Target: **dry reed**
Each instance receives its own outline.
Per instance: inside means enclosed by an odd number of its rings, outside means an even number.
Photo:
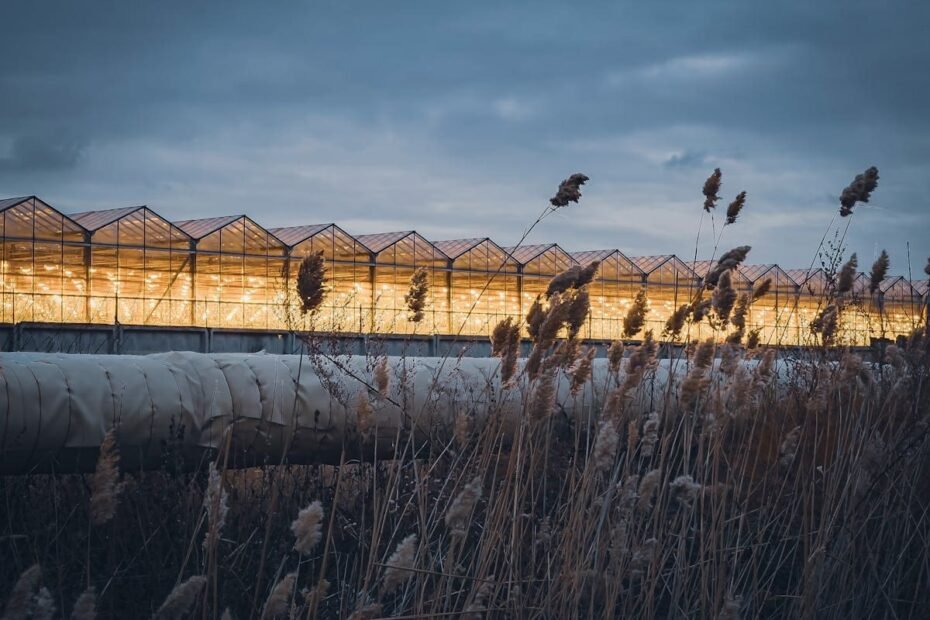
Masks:
[[[118,504],[123,485],[119,480],[119,451],[117,446],[115,428],[106,433],[101,444],[95,472],[92,481],[92,491],[90,503],[90,509],[91,521],[96,525],[102,525],[114,517]]]
[[[296,282],[298,297],[302,314],[312,313],[318,309],[325,299],[326,289],[324,285],[325,277],[325,260],[322,250],[304,257],[299,266]]]

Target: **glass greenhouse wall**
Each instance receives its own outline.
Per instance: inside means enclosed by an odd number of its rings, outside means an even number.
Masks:
[[[607,341],[621,337],[622,321],[638,291],[644,288],[648,301],[646,328],[660,334],[672,312],[692,299],[712,265],[707,261],[688,264],[674,255],[630,257],[615,249],[570,253],[555,244],[503,248],[488,238],[429,241],[414,231],[354,236],[334,224],[266,229],[245,215],[171,222],[144,206],[65,215],[35,196],[0,200],[0,324],[41,323],[162,326],[268,330],[311,329],[324,332],[486,336],[501,319],[510,316],[520,319],[554,276],[572,266],[601,262],[596,280],[589,286],[591,312],[582,337]],[[829,282],[822,269],[788,270],[772,265],[743,265],[732,277],[737,291],[750,293],[770,278],[772,290],[752,306],[748,327],[759,330],[761,342],[796,346],[816,343],[808,327],[823,306]],[[902,336],[926,319],[928,283],[890,276],[871,292],[867,274],[858,274],[852,291],[844,296],[839,343],[865,345],[872,339]],[[319,251],[325,259],[327,296],[312,320],[300,314],[294,282],[301,259]],[[415,272],[425,269],[430,286],[423,321],[411,323],[405,299]],[[710,335],[705,324],[689,332],[690,337]]]

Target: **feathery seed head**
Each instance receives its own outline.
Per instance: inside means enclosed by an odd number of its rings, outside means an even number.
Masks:
[[[837,286],[837,293],[842,294],[848,293],[852,290],[858,266],[857,256],[854,252],[848,261],[843,265],[839,275]]]
[[[637,293],[626,315],[623,320],[623,334],[624,338],[631,338],[641,331],[645,323],[645,319],[647,308],[647,298],[645,289],[641,288]]]
[[[464,538],[470,525],[472,512],[482,495],[482,480],[481,476],[477,476],[465,485],[447,510],[445,517],[445,522],[453,537]]]
[[[261,617],[264,620],[269,620],[282,617],[288,614],[291,600],[297,576],[296,572],[291,572],[285,576],[275,584],[265,603]]]
[[[322,524],[325,512],[319,500],[313,502],[298,512],[298,517],[291,523],[291,530],[295,538],[294,550],[303,555],[308,555],[312,550],[322,539]]]
[[[101,445],[95,472],[92,481],[92,493],[90,503],[90,515],[93,525],[102,525],[114,517],[117,508],[119,496],[124,487],[124,483],[119,481],[119,451],[117,446],[115,429],[111,429],[105,435]]]
[[[206,513],[208,526],[207,534],[203,542],[204,549],[208,551],[214,549],[219,539],[220,533],[224,525],[228,511],[227,494],[223,486],[222,474],[216,468],[215,462],[210,462],[209,469],[208,482],[203,505]]]
[[[388,594],[400,587],[414,575],[411,570],[414,566],[417,544],[417,537],[415,533],[407,536],[397,545],[394,552],[387,561],[381,588],[382,595]]]
[[[74,605],[71,616],[72,620],[95,620],[97,615],[96,604],[96,591],[94,586],[90,586],[79,596]]]
[[[726,224],[733,224],[737,219],[741,211],[745,205],[746,197],[747,195],[745,191],[741,191],[729,205],[727,211],[726,220]]]
[[[702,192],[705,197],[704,210],[708,212],[715,207],[716,203],[719,199],[719,191],[721,187],[722,173],[719,168],[715,168],[714,172],[708,177],[704,184]]]
[[[555,196],[550,199],[550,204],[555,208],[565,207],[571,202],[577,203],[581,196],[581,188],[590,178],[582,173],[576,173],[561,182]]]
[[[887,252],[883,249],[880,254],[879,258],[874,262],[871,270],[870,277],[869,292],[873,294],[878,291],[883,280],[886,278],[888,270],[890,266],[890,261]]]
[[[760,299],[766,295],[771,290],[772,284],[772,278],[766,278],[762,283],[753,289],[752,296],[752,303]]]
[[[409,290],[404,298],[409,313],[408,320],[415,323],[421,322],[424,317],[424,310],[426,305],[429,288],[429,271],[425,268],[420,266],[411,277]]]
[[[206,576],[196,575],[179,584],[174,588],[154,615],[152,620],[172,620],[185,617],[195,605],[207,581]]]
[[[40,566],[37,562],[21,573],[6,603],[3,620],[26,620],[32,607],[34,594],[39,586],[42,574]]]
[[[383,398],[387,398],[389,391],[389,385],[388,360],[386,356],[380,356],[374,367],[374,382],[379,394]]]
[[[305,256],[299,266],[296,282],[296,286],[302,314],[312,313],[323,303],[326,293],[324,284],[325,276],[325,261],[322,250]]]
[[[619,441],[619,436],[614,422],[610,419],[604,419],[600,423],[598,432],[592,452],[592,458],[594,465],[596,471],[605,474],[609,472],[613,466],[618,449]]]
[[[854,180],[842,192],[840,198],[841,207],[840,212],[841,216],[845,217],[851,214],[854,206],[857,202],[868,203],[869,201],[871,192],[875,190],[879,179],[878,170],[876,167],[872,166],[863,173],[856,176]]]
[[[620,339],[611,343],[607,354],[610,371],[615,374],[619,372],[621,362],[622,362],[624,351],[624,344]]]

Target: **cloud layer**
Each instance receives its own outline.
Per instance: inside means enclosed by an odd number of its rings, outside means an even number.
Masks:
[[[925,70],[930,47],[923,32],[930,13],[921,3],[886,11],[872,3],[844,1],[769,5],[723,2],[588,5],[586,9],[557,3],[287,2],[270,7],[252,2],[144,3],[112,1],[39,3],[14,0],[0,9],[6,32],[0,47],[0,195],[38,194],[67,211],[145,203],[172,219],[246,212],[270,226],[336,221],[356,234],[414,228],[433,239],[490,235],[504,244],[515,242],[564,177],[579,170],[592,177],[581,203],[554,214],[534,232],[531,242],[557,241],[569,250],[617,247],[631,254],[694,253],[704,179],[717,165],[724,170],[724,202],[745,188],[750,200],[738,224],[724,231],[721,246],[751,244],[753,261],[806,267],[838,209],[838,194],[854,175],[875,164],[882,173],[872,204],[858,207],[844,242],[865,261],[887,247],[895,273],[907,274],[908,247],[916,274],[930,253],[930,215],[925,198],[930,188],[930,74]],[[709,255],[715,243],[706,217],[700,253]]]

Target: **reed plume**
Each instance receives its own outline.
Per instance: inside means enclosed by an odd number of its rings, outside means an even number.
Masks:
[[[324,284],[325,276],[325,261],[322,249],[304,257],[299,266],[296,282],[296,286],[302,315],[313,312],[318,309],[325,299],[326,291]]]
[[[185,617],[192,610],[207,582],[206,576],[196,575],[179,584],[173,589],[160,607],[153,616],[153,620],[174,620]]]
[[[576,265],[558,274],[550,281],[545,294],[546,299],[550,298],[553,294],[562,293],[570,289],[579,289],[592,282],[600,265],[600,261],[595,261],[584,267]]]
[[[721,187],[722,175],[720,168],[715,168],[714,172],[708,177],[704,184],[702,192],[705,197],[704,210],[708,212],[715,207],[716,203],[719,199],[719,192]]]
[[[596,349],[592,346],[587,348],[586,352],[578,358],[571,372],[571,383],[570,390],[572,395],[577,394],[589,379],[591,377],[594,357],[596,353]]]
[[[367,388],[363,388],[358,393],[356,405],[356,428],[360,436],[364,440],[368,440],[375,425],[375,413],[368,396],[368,392]]]
[[[99,526],[109,521],[115,514],[118,504],[119,496],[125,485],[119,481],[119,451],[117,446],[115,428],[106,433],[101,444],[95,472],[92,481],[92,493],[90,503],[90,517],[93,524]]]
[[[297,576],[296,572],[291,572],[277,582],[266,600],[261,617],[264,620],[269,620],[282,617],[288,614],[291,600]]]
[[[837,294],[843,294],[847,293],[852,290],[858,266],[857,256],[854,252],[842,267],[839,276],[837,286]]]
[[[390,383],[388,368],[388,358],[385,356],[380,356],[374,366],[374,373],[373,371],[375,385],[381,398],[387,398],[389,393]]]
[[[537,296],[530,308],[526,316],[527,330],[529,335],[533,341],[538,341],[543,322],[545,321],[547,314],[543,307],[540,297]]]
[[[618,450],[619,442],[619,436],[614,421],[610,419],[604,419],[600,423],[592,452],[592,457],[594,465],[596,471],[606,474],[612,469]]]
[[[429,288],[429,271],[425,268],[420,266],[411,277],[409,289],[404,298],[409,313],[408,320],[415,323],[421,322],[424,317],[424,310],[426,305]]]
[[[418,537],[415,533],[407,536],[398,544],[393,553],[387,560],[382,582],[381,591],[382,595],[388,594],[400,587],[412,577]]]
[[[840,198],[840,215],[843,217],[849,216],[852,212],[854,206],[857,202],[868,203],[870,198],[871,192],[875,190],[879,179],[878,170],[876,167],[872,166],[863,173],[856,176],[854,180],[842,192]]]
[[[624,343],[620,340],[612,341],[607,354],[609,367],[611,372],[615,375],[619,372],[624,353]]]
[[[785,437],[781,444],[779,449],[780,459],[780,464],[784,467],[790,466],[794,461],[798,448],[801,431],[801,427],[797,426],[790,431]]]
[[[39,586],[42,574],[40,566],[37,562],[24,571],[23,571],[15,584],[4,609],[3,620],[25,620],[29,617],[33,604],[33,596]]]
[[[476,476],[466,485],[456,497],[448,509],[445,516],[445,523],[450,531],[450,535],[454,538],[464,538],[467,533],[473,511],[482,495],[482,476]]]
[[[663,335],[669,339],[674,341],[679,339],[685,324],[691,312],[691,304],[681,304],[669,317],[666,321],[663,331]]]
[[[297,517],[291,524],[291,530],[295,538],[294,548],[300,555],[308,555],[312,550],[322,539],[322,524],[324,516],[324,511],[321,502],[317,500],[300,510]]]
[[[712,295],[712,305],[721,325],[725,327],[729,321],[730,316],[737,298],[737,294],[732,285],[730,271],[726,271],[720,277]]]
[[[724,253],[720,258],[715,266],[709,271],[704,280],[705,286],[709,289],[716,286],[720,277],[724,272],[737,269],[741,263],[745,260],[752,246],[739,246]]]
[[[223,485],[222,473],[217,470],[214,462],[210,462],[209,469],[208,482],[203,505],[206,513],[208,527],[207,534],[203,542],[203,547],[207,551],[214,549],[219,539],[220,533],[225,523],[228,511],[227,493]]]
[[[757,286],[753,288],[751,301],[753,302],[757,301],[767,295],[770,291],[772,287],[773,283],[772,278],[766,278],[762,283]]]
[[[566,207],[570,202],[577,203],[581,197],[581,188],[590,178],[582,173],[576,173],[561,182],[555,196],[550,199],[550,204],[555,208]]]
[[[745,205],[747,195],[746,191],[741,191],[729,205],[727,210],[726,219],[726,225],[734,224],[743,208]]]
[[[928,259],[927,263],[924,268],[924,273],[930,276],[930,257],[928,257]]]
[[[647,415],[643,424],[643,429],[640,450],[640,455],[644,458],[650,458],[655,452],[655,448],[659,440],[658,433],[660,422],[660,417],[658,411],[653,411]]]
[[[652,469],[643,476],[640,482],[638,490],[638,500],[637,507],[642,511],[647,511],[652,508],[652,500],[661,481],[661,469]]]
[[[57,610],[52,596],[49,590],[45,587],[41,587],[33,599],[33,606],[31,620],[52,620]]]
[[[492,355],[499,357],[501,361],[501,385],[509,385],[516,374],[517,366],[520,350],[520,326],[513,317],[507,317],[496,325],[491,335]]]
[[[647,308],[647,298],[645,289],[641,288],[637,293],[626,315],[623,320],[623,338],[631,338],[641,331],[645,323],[645,319]]]
[[[97,597],[94,586],[90,586],[79,596],[74,605],[71,616],[71,620],[95,620],[97,615],[96,604]]]
[[[535,390],[533,393],[529,409],[531,419],[538,421],[548,419],[552,412],[555,404],[555,369],[545,369],[536,384]]]
[[[682,404],[689,407],[695,404],[698,398],[709,382],[707,372],[713,361],[715,348],[714,342],[711,337],[697,345],[692,361],[692,365],[681,386],[680,397]]]
[[[756,328],[749,331],[746,337],[746,348],[749,350],[753,350],[759,347],[761,340],[760,328]]]
[[[873,264],[870,274],[869,292],[873,294],[880,289],[882,281],[886,278],[888,270],[890,266],[890,261],[887,252],[883,249],[878,258]]]
[[[702,488],[702,486],[694,481],[693,477],[689,475],[680,475],[670,482],[669,487],[671,498],[684,508],[691,508],[698,495]]]
[[[620,389],[621,393],[625,396],[633,389],[638,386],[647,372],[655,367],[658,348],[653,336],[652,330],[648,330],[645,334],[643,341],[630,355],[627,362],[626,377]]]
[[[590,295],[586,289],[581,289],[575,291],[569,298],[565,321],[566,325],[568,338],[572,340],[577,337],[587,318],[590,311]]]

